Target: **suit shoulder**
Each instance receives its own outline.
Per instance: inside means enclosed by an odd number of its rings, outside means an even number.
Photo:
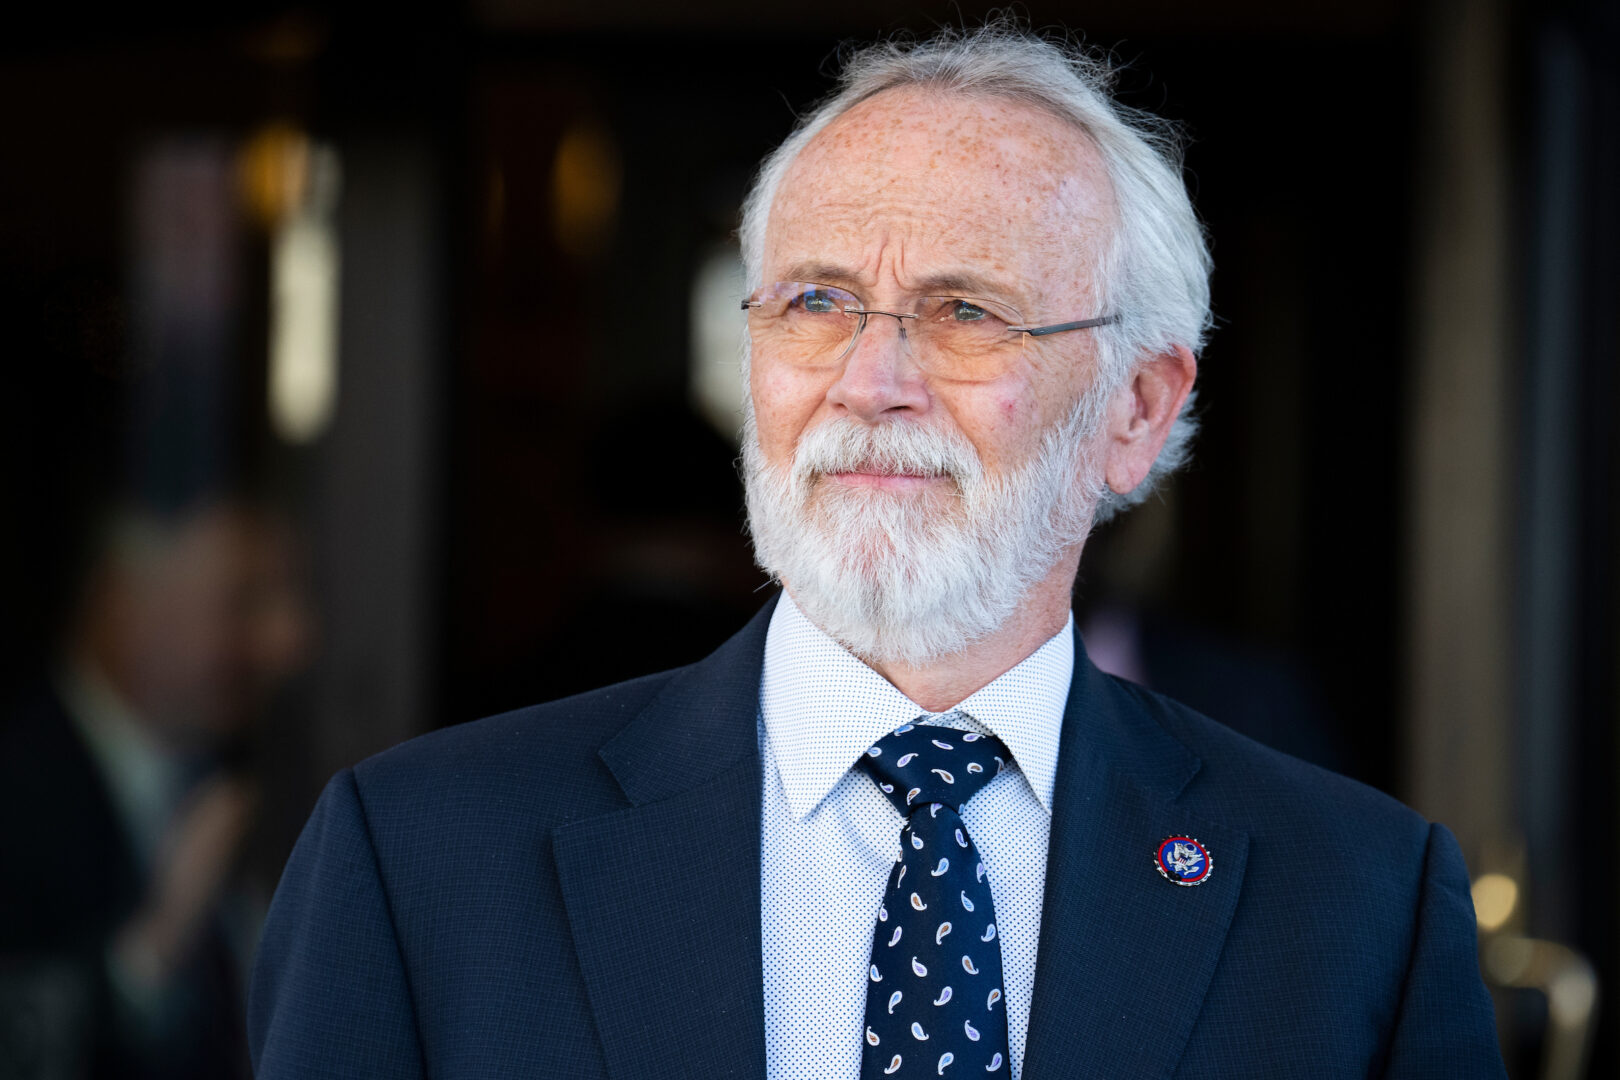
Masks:
[[[355,782],[369,816],[375,807],[420,803],[424,799],[476,799],[496,806],[508,798],[520,798],[527,808],[564,813],[613,804],[620,792],[597,753],[684,669],[675,669],[434,731],[409,740],[358,763],[354,768]]]
[[[1160,727],[1199,757],[1200,766],[1182,799],[1206,805],[1212,817],[1260,836],[1284,834],[1304,840],[1311,837],[1362,850],[1373,849],[1386,857],[1398,851],[1414,862],[1420,862],[1429,838],[1429,821],[1394,798],[1370,786],[1267,747],[1174,700],[1123,680],[1111,679],[1121,692],[1130,695]]]

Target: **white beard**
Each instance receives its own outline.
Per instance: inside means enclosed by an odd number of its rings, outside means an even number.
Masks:
[[[1031,460],[1006,474],[989,477],[971,444],[959,431],[941,431],[903,420],[871,425],[848,417],[824,423],[802,435],[790,469],[779,469],[764,460],[751,402],[746,397],[743,456],[749,524],[758,564],[790,588],[795,601],[810,620],[861,659],[916,667],[957,653],[1001,628],[1064,555],[1084,541],[1104,485],[1090,449],[1106,396],[1095,386],[1064,421],[1048,431]],[[899,474],[950,477],[956,491],[909,494],[826,482],[826,474],[860,469]]]

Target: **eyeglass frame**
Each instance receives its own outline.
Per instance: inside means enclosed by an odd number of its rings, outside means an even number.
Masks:
[[[1094,328],[1118,322],[1120,317],[1117,313],[1088,319],[1040,326],[1008,326],[1005,331],[1023,333],[1033,337],[1040,337],[1063,332]],[[870,315],[885,315],[901,320],[922,318],[918,313],[894,312],[878,309],[844,307],[839,310],[845,315],[860,315],[860,321],[845,351],[852,347]],[[939,299],[955,299],[970,303],[1000,304],[983,298],[940,294]],[[818,282],[806,282],[801,283],[844,292],[860,300],[851,290]],[[740,309],[745,311],[762,306],[762,302],[748,297],[741,300]],[[1015,311],[1008,305],[999,305]]]

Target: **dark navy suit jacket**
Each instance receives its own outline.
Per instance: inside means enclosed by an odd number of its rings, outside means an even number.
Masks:
[[[768,606],[743,631],[700,664],[442,731],[409,742],[339,774],[325,791],[286,869],[264,932],[248,1010],[253,1059],[260,1078],[355,1077],[763,1077],[765,1065],[760,930],[761,763],[756,722]],[[1094,669],[1077,643],[1077,663],[1065,715],[1024,1077],[1030,1080],[1089,1077],[1502,1077],[1490,1003],[1477,971],[1473,916],[1463,862],[1452,835],[1375,791],[1268,750],[1175,703]],[[1211,850],[1213,868],[1202,885],[1178,888],[1155,872],[1154,848],[1169,835],[1193,835]]]

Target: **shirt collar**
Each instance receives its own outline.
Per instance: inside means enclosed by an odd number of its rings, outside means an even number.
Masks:
[[[771,618],[765,645],[761,692],[762,717],[793,817],[801,820],[815,808],[863,752],[898,725],[932,715],[813,624],[784,591]],[[950,712],[966,714],[1004,741],[1043,807],[1050,815],[1062,722],[1074,666],[1072,615],[1061,630],[1023,661],[971,695]]]
[[[108,681],[92,667],[82,662],[65,664],[54,673],[55,687],[77,732],[94,759],[122,821],[131,834],[142,862],[150,862],[173,812],[185,793],[185,771],[181,759],[163,748]]]

